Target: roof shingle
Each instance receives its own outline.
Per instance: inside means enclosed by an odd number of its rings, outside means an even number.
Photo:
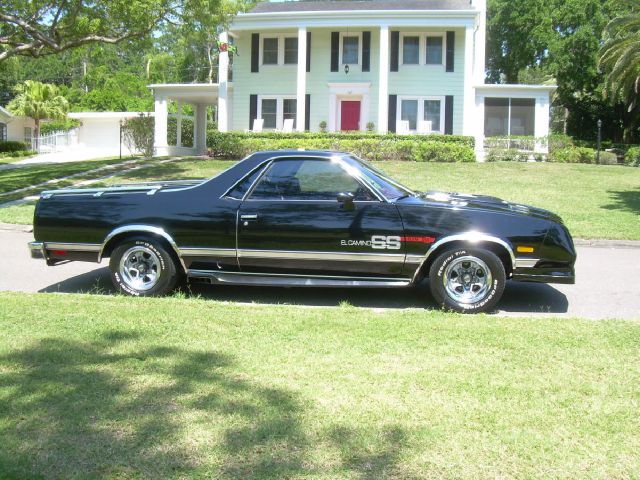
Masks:
[[[360,10],[364,11],[371,10],[466,10],[474,9],[469,0],[359,0],[304,0],[300,1],[266,2],[259,3],[250,13],[318,12],[335,11]]]

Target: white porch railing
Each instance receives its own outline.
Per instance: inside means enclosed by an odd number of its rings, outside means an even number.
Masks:
[[[77,142],[77,129],[73,129],[67,132],[61,131],[54,132],[31,139],[32,150],[36,151],[39,153],[50,153],[63,151],[76,144]]]

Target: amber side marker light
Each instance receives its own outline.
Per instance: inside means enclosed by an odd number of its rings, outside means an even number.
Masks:
[[[516,249],[518,253],[533,253],[534,251],[534,247],[526,246],[518,246]]]

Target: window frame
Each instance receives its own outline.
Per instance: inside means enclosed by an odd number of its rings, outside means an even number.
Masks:
[[[428,67],[444,67],[446,64],[446,35],[443,33],[428,33],[424,35],[424,49],[422,57],[424,62],[424,65]],[[427,48],[428,38],[442,38],[441,59],[441,63],[427,63]]]
[[[276,128],[274,129],[262,127],[265,131],[275,131],[282,130],[284,123],[284,100],[292,100],[297,101],[297,95],[258,95],[257,116],[256,118],[262,118],[262,100],[276,100]],[[297,107],[296,109],[296,117],[294,120],[294,130],[297,126]]]
[[[412,96],[398,96],[396,108],[396,118],[400,120],[402,111],[402,101],[412,101],[414,100],[418,102],[417,121],[416,127],[418,127],[420,121],[425,121],[424,114],[425,110],[424,105],[425,100],[440,101],[440,130],[432,130],[431,133],[438,134],[444,134],[445,112],[445,102],[446,100],[444,95],[440,96]],[[418,129],[408,131],[412,134],[417,133]]]
[[[425,35],[423,33],[415,32],[402,32],[400,38],[400,46],[399,57],[401,66],[414,67],[423,65],[423,56],[422,54]],[[418,37],[418,63],[404,63],[404,41],[405,37]]]
[[[518,96],[484,96],[482,106],[484,113],[483,137],[488,138],[520,136],[534,136],[535,138],[536,132],[537,110],[537,101],[536,97]],[[522,100],[533,101],[533,133],[530,135],[512,135],[512,100]],[[506,135],[488,135],[486,132],[487,127],[486,123],[487,119],[486,110],[486,102],[488,99],[493,100],[507,100],[507,130]]]
[[[260,66],[265,68],[286,66],[289,67],[296,67],[298,63],[296,55],[296,63],[285,63],[285,39],[290,38],[294,38],[299,40],[296,34],[260,34],[260,50],[259,52]],[[278,46],[277,55],[277,63],[264,63],[264,39],[277,39]],[[298,49],[299,47],[299,41],[298,42]]]
[[[362,32],[340,32],[339,51],[339,65],[343,66],[345,65],[344,58],[344,37],[358,37],[358,63],[349,63],[349,66],[356,66],[361,67],[362,63],[363,47]]]

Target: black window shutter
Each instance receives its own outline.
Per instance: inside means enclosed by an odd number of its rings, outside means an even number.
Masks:
[[[311,65],[311,32],[307,32],[307,36],[306,55],[306,71],[310,73]]]
[[[339,72],[339,49],[340,37],[339,32],[331,32],[331,72]]]
[[[362,71],[365,72],[370,72],[371,43],[371,31],[364,31],[362,35],[363,48]]]
[[[306,94],[305,97],[305,129],[306,131],[310,131],[310,94]]]
[[[399,62],[399,55],[400,31],[392,31],[390,34],[391,37],[390,42],[390,46],[391,50],[390,55],[390,72],[398,72]]]
[[[260,35],[257,33],[253,33],[251,41],[251,72],[254,73],[259,72],[259,62],[260,40]]]
[[[253,94],[251,95],[250,96],[250,118],[249,129],[252,130],[253,128],[254,120],[257,119],[258,96]]]
[[[454,72],[455,36],[455,31],[446,31],[446,72]]]
[[[388,131],[392,133],[396,133],[396,123],[397,101],[397,95],[389,95],[388,118]]]
[[[449,135],[453,134],[453,105],[454,97],[450,95],[445,97],[445,112],[444,129],[444,133]]]

